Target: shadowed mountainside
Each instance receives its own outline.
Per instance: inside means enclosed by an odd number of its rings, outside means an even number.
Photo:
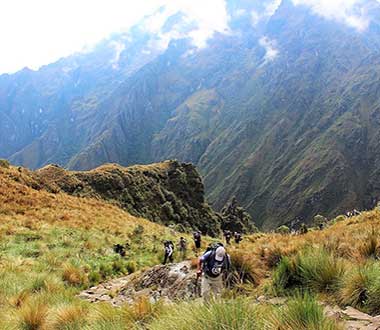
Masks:
[[[88,54],[77,55],[43,68],[37,72],[24,70],[14,75],[0,76],[0,156],[10,158],[13,163],[37,168],[53,162],[74,170],[87,170],[112,161],[122,165],[145,164],[171,159],[194,163],[204,177],[207,198],[218,211],[235,195],[260,228],[269,229],[297,220],[310,223],[316,214],[333,217],[350,209],[371,208],[380,198],[380,60],[380,6],[377,1],[367,0],[362,3],[370,19],[368,29],[363,32],[341,23],[318,16],[310,8],[285,0],[273,14],[262,14],[258,22],[252,24],[252,12],[263,13],[268,2],[228,0],[226,4],[230,19],[230,33],[215,33],[206,47],[197,50],[187,37],[171,40],[166,50],[149,48],[150,56],[146,51],[163,32],[192,29],[180,13],[168,19],[159,34],[152,35],[137,26],[129,32],[128,37],[115,36]],[[113,63],[115,42],[126,44],[117,63]]]

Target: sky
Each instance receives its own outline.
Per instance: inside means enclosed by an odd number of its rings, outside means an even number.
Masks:
[[[226,20],[225,4],[223,0],[107,0],[5,0],[0,2],[0,73],[11,73],[21,69],[26,66],[33,69],[37,69],[42,65],[50,63],[60,58],[81,50],[85,47],[91,46],[114,32],[124,31],[139,21],[145,16],[151,14],[163,5],[167,5],[172,12],[175,8],[184,9],[192,15],[196,16],[202,27],[202,31],[206,33],[216,27],[221,29]],[[153,21],[151,28],[155,28]]]
[[[216,31],[226,31],[228,27],[228,16],[225,6],[225,0],[73,0],[5,0],[0,2],[0,73],[11,73],[26,67],[35,69],[94,44],[114,32],[126,31],[131,26],[139,21],[145,16],[154,12],[163,5],[167,6],[167,14],[182,9],[198,22],[199,29],[192,32],[191,36],[197,46],[201,47],[205,46],[207,39]],[[363,0],[292,0],[295,5],[307,5],[317,14],[343,23],[353,27],[360,31],[365,31],[369,24],[369,19],[366,15],[365,10],[358,8]],[[163,17],[156,16],[146,27],[154,32],[162,23]],[[273,12],[281,0],[266,0],[274,2],[267,7]],[[262,39],[263,46],[268,46],[268,40]]]

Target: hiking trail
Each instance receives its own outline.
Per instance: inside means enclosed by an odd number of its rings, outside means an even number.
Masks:
[[[167,303],[172,303],[183,300],[190,300],[199,298],[200,279],[198,284],[195,269],[192,269],[190,260],[175,264],[161,265],[157,265],[145,271],[136,273],[123,277],[111,280],[91,288],[80,293],[79,297],[92,303],[101,302],[107,302],[116,307],[119,307],[126,303],[132,303],[142,297],[148,297],[152,303],[161,300]],[[330,306],[321,302],[325,315],[342,322],[345,330],[380,330],[380,315],[374,317],[359,311],[351,307],[342,308],[338,306]],[[270,298],[261,296],[256,299],[256,304],[284,305],[287,299],[278,297],[274,298]]]

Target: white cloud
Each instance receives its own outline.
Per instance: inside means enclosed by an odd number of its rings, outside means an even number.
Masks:
[[[266,16],[272,16],[276,11],[281,4],[282,0],[273,0],[266,4],[265,13]]]
[[[114,41],[110,41],[110,46],[114,48],[115,52],[114,56],[111,60],[111,63],[114,69],[116,69],[118,68],[118,64],[121,54],[125,49],[125,45],[123,43]]]
[[[338,21],[352,27],[361,32],[365,31],[368,27],[370,23],[370,18],[368,17],[364,0],[292,0],[295,5],[305,5],[310,6],[313,12],[326,18]]]
[[[264,36],[259,40],[259,44],[264,48],[266,52],[264,58],[264,64],[268,63],[268,62],[272,61],[278,56],[279,52],[279,51],[276,46],[276,41],[274,40],[272,40],[265,36]]]
[[[270,18],[276,11],[280,5],[282,1],[283,0],[272,0],[268,1],[268,0],[262,3],[263,7],[262,11],[258,12],[254,10],[251,13],[251,21],[253,26],[257,26],[260,21]]]
[[[189,20],[194,20],[198,27],[190,33],[190,36],[197,47],[202,47],[206,46],[207,40],[216,32],[224,32],[228,31],[228,22],[229,18],[226,7],[226,4],[224,0],[191,0],[193,1],[185,0],[176,0],[175,2],[171,2],[167,6],[170,8],[178,10],[179,7],[187,16]]]
[[[169,12],[183,10],[186,14],[197,22],[198,29],[191,34],[194,44],[200,47],[205,46],[207,39],[216,31],[223,32],[228,26],[228,17],[225,6],[225,0],[149,0],[139,1],[117,0],[67,0],[63,1],[41,0],[13,0],[0,2],[0,42],[1,46],[0,59],[0,72],[13,72],[27,66],[34,69],[80,50],[87,45],[92,45],[114,32],[125,31],[138,22],[145,16],[154,12],[164,4],[167,8],[164,15],[150,22],[149,28],[153,30],[162,26],[165,15]],[[167,45],[169,36],[164,36],[160,46]]]
[[[257,11],[253,10],[251,13],[251,18],[252,26],[254,26],[254,27],[260,22],[261,18],[261,17]]]

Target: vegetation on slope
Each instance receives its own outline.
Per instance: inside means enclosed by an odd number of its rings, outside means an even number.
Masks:
[[[247,236],[241,245],[229,247],[235,270],[240,273],[242,282],[225,293],[227,300],[204,307],[197,301],[165,306],[161,303],[152,304],[144,298],[137,299],[134,305],[115,309],[106,304],[91,305],[78,299],[76,295],[83,289],[108,279],[130,273],[161,262],[161,239],[166,238],[176,241],[181,234],[143,219],[134,217],[118,207],[97,199],[71,196],[64,193],[52,193],[30,187],[38,184],[26,171],[3,164],[0,168],[0,241],[0,328],[5,329],[142,329],[160,330],[165,325],[174,328],[176,324],[181,329],[222,329],[227,325],[232,329],[282,329],[286,330],[313,329],[340,329],[340,325],[326,318],[315,299],[355,307],[372,314],[380,313],[379,287],[380,269],[378,258],[380,244],[377,233],[380,228],[380,210],[374,210],[352,218],[338,217],[325,230],[313,230],[303,235],[277,234],[258,234]],[[256,297],[263,294],[270,296],[294,296],[284,306],[278,307],[257,303]],[[129,242],[126,258],[122,258],[112,251],[112,245]],[[206,322],[214,318],[215,322]]]

